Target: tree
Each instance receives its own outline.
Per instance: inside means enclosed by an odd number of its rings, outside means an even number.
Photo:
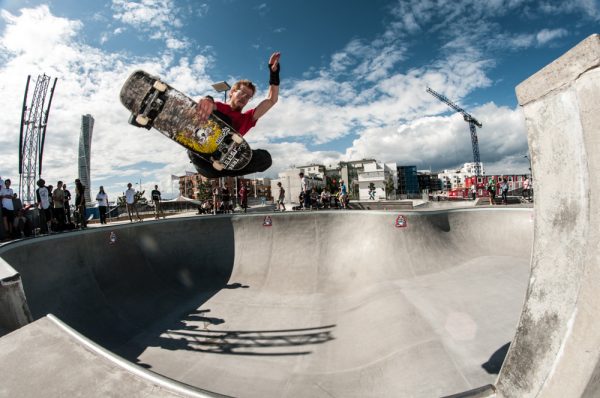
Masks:
[[[393,180],[391,176],[388,176],[385,183],[385,188],[386,199],[389,199],[389,194],[393,192],[394,190],[394,185]]]
[[[138,191],[135,192],[134,197],[137,203],[141,205],[146,205],[147,203],[147,199],[143,196],[145,192],[145,190],[140,192]],[[124,195],[117,197],[117,200],[118,206],[125,206],[126,204],[126,197],[127,196]]]
[[[201,201],[203,201],[208,200],[212,198],[212,184],[208,181],[202,181],[198,187],[198,192],[197,199]]]
[[[140,205],[146,205],[147,203],[147,199],[144,197],[143,196],[145,192],[145,190],[143,191],[136,191],[135,195],[134,195],[136,203]]]

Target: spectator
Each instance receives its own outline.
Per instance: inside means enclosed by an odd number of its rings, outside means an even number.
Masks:
[[[29,235],[25,231],[31,228],[29,221],[25,216],[25,209],[21,208],[16,214],[13,224],[13,231],[16,238],[22,238]]]
[[[22,209],[23,207],[22,202],[16,193],[14,193],[13,196],[13,202],[15,214],[16,215],[18,211]]]
[[[225,183],[221,190],[221,199],[222,201],[223,213],[227,213],[232,212],[231,199],[230,191],[229,190],[228,185],[229,184]]]
[[[64,202],[65,220],[67,224],[71,224],[71,211],[70,206],[71,194],[69,190],[67,188],[66,184],[63,184],[64,200]]]
[[[471,187],[471,192],[472,200],[476,200],[477,195],[477,191],[476,186],[474,183]]]
[[[327,188],[324,188],[322,192],[321,193],[321,202],[324,208],[330,208],[330,204],[331,196]]]
[[[318,203],[319,195],[316,188],[317,187],[313,187],[311,191],[310,196],[311,209],[319,210],[318,209]]]
[[[50,202],[49,200],[50,194],[47,187],[45,185],[45,180],[40,178],[37,182],[38,188],[36,191],[36,197],[39,210],[40,218],[40,225],[41,233],[47,233],[51,232],[51,221],[52,217],[50,207]]]
[[[284,203],[285,201],[285,190],[282,186],[281,182],[278,182],[277,185],[279,189],[278,193],[277,206],[277,210],[286,211],[286,208]]]
[[[246,214],[247,211],[248,205],[248,190],[245,184],[242,183],[242,185],[239,192],[241,205],[241,206]]]
[[[218,186],[213,189],[213,214],[217,214],[217,210],[220,206],[219,199],[220,201],[220,194]]]
[[[340,180],[340,186],[339,199],[341,207],[344,209],[347,207],[347,189],[345,184],[343,180]]]
[[[57,224],[57,230],[62,232],[65,228],[65,223],[64,200],[64,192],[62,188],[63,182],[58,180],[57,184],[57,188],[53,191],[52,195],[53,201],[52,200],[53,208],[53,215],[55,220]]]
[[[309,209],[310,207],[310,189],[308,180],[305,176],[303,172],[300,172],[299,175],[300,179],[302,200],[301,205],[303,205],[304,209]]]
[[[136,204],[137,200],[135,191],[132,187],[131,183],[126,184],[128,188],[125,192],[127,212],[131,222],[133,222],[133,212],[135,211],[136,216],[139,222],[143,221],[139,215],[138,210]]]
[[[158,189],[158,185],[155,185],[155,189],[151,191],[151,196],[155,209],[155,219],[159,220],[158,219],[161,214],[164,220],[165,216],[161,206],[161,193]]]
[[[85,195],[84,196],[86,187],[83,185],[79,179],[75,179],[76,191],[76,197],[75,201],[76,211],[78,212],[79,218],[77,227],[83,229],[87,228],[86,210]]]
[[[506,205],[508,204],[507,201],[507,196],[509,188],[509,186],[506,177],[504,177],[502,181],[501,186],[502,203]]]
[[[199,209],[199,213],[202,214],[208,214],[212,213],[212,205],[210,201],[211,200],[206,200],[204,201],[203,201],[201,206]]]
[[[13,200],[14,192],[10,187],[11,183],[11,179],[6,179],[3,186],[0,189],[0,194],[2,210],[2,217],[4,225],[4,228],[9,237],[8,239],[13,236],[13,225],[15,216]]]
[[[107,224],[106,217],[108,205],[108,197],[104,190],[103,186],[99,186],[99,191],[96,197],[96,199],[98,202],[99,213],[100,221],[101,224]]]
[[[530,199],[530,186],[531,186],[529,177],[527,177],[523,183],[523,190],[522,192],[523,198],[528,199]]]
[[[488,194],[489,192],[490,205],[494,205],[496,190],[496,183],[494,179],[492,178],[490,178],[489,182],[488,180],[487,188]]]

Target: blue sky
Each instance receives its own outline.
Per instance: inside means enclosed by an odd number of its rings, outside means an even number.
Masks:
[[[59,79],[50,116],[44,155],[44,179],[54,182],[59,179],[71,182],[76,177],[77,147],[81,114],[92,114],[96,120],[92,145],[92,193],[102,184],[113,197],[122,192],[127,182],[141,181],[145,189],[157,183],[170,194],[170,176],[192,170],[184,150],[156,133],[129,127],[126,110],[118,103],[119,88],[131,71],[141,68],[164,77],[170,84],[194,97],[212,93],[212,82],[248,78],[256,82],[259,90],[250,106],[255,105],[266,93],[268,77],[266,63],[272,51],[281,51],[282,77],[280,101],[246,137],[254,148],[265,148],[273,154],[273,167],[261,175],[271,177],[293,165],[316,163],[331,165],[343,160],[366,158],[436,170],[453,168],[472,160],[469,130],[462,117],[424,91],[428,86],[454,100],[484,124],[478,132],[481,158],[488,173],[526,173],[527,142],[523,120],[513,91],[516,85],[597,30],[600,14],[599,0],[551,1],[506,0],[473,0],[323,1],[179,0],[97,1],[77,0],[32,1],[0,0],[0,105],[3,111],[0,117],[0,175],[17,180],[20,109],[26,77],[45,73]]]

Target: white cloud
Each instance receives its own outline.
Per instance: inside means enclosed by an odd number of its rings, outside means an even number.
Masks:
[[[18,152],[18,137],[23,90],[28,73],[33,76],[27,105],[29,105],[37,74],[45,73],[58,81],[49,117],[44,153],[43,177],[49,182],[65,181],[71,185],[77,174],[77,153],[81,115],[90,113],[96,119],[92,142],[92,190],[99,185],[95,180],[102,181],[108,193],[113,197],[123,191],[122,186],[129,180],[144,179],[144,185],[157,183],[162,186],[170,186],[170,174],[179,174],[190,166],[185,151],[156,132],[136,128],[127,124],[128,114],[117,97],[121,86],[133,69],[144,69],[156,74],[167,76],[181,87],[188,87],[198,92],[205,91],[212,79],[207,78],[206,69],[212,60],[201,56],[175,63],[169,55],[150,59],[125,57],[119,54],[107,53],[82,43],[77,39],[83,23],[54,16],[46,5],[31,9],[24,9],[16,16],[3,10],[2,17],[7,26],[0,38],[0,52],[8,55],[0,68],[0,90],[6,94],[0,97],[0,123],[9,134],[0,134],[0,175],[17,180]],[[140,162],[153,162],[151,166]]]
[[[137,30],[150,35],[149,37],[154,40],[163,40],[168,48],[172,50],[181,50],[189,47],[190,43],[189,39],[180,35],[177,30],[182,27],[182,23],[178,16],[179,11],[173,0],[142,0],[138,1],[118,0],[112,0],[113,18],[122,23],[131,26]],[[198,10],[208,10],[203,4]]]
[[[547,45],[569,33],[564,29],[549,28],[530,32],[510,32],[488,23],[491,15],[503,15],[520,7],[532,6],[532,1],[512,0],[439,2],[430,0],[398,2],[396,20],[390,22],[384,32],[371,40],[353,39],[331,56],[328,67],[313,70],[301,79],[284,79],[278,105],[263,118],[247,137],[253,148],[265,148],[272,153],[274,164],[268,175],[273,176],[289,166],[313,163],[334,164],[340,161],[366,157],[435,169],[454,167],[472,158],[469,128],[460,115],[450,113],[448,107],[425,92],[427,86],[460,103],[476,90],[494,85],[488,73],[496,64],[495,51]],[[121,192],[125,183],[143,178],[145,187],[155,183],[170,188],[170,175],[192,169],[184,150],[156,132],[131,127],[126,122],[128,115],[117,99],[120,86],[132,69],[144,69],[161,76],[175,87],[197,96],[207,91],[213,81],[208,70],[217,60],[205,55],[181,57],[181,50],[191,47],[193,41],[182,35],[182,23],[175,1],[137,1],[113,0],[112,6],[115,16],[103,41],[120,34],[136,30],[155,40],[160,51],[151,58],[128,58],[83,44],[78,38],[82,32],[83,22],[54,16],[46,6],[23,10],[18,16],[2,10],[1,16],[6,26],[0,38],[0,90],[8,95],[0,96],[0,123],[10,132],[18,132],[23,88],[27,74],[45,73],[59,79],[50,117],[44,160],[44,177],[50,181],[61,179],[71,182],[76,175],[77,146],[81,116],[90,112],[96,119],[92,149],[92,180],[102,182],[112,196]],[[528,152],[520,111],[489,103],[467,109],[485,125],[478,131],[481,156],[488,172],[515,167],[526,171],[521,154]],[[0,134],[0,176],[16,176],[18,134]],[[410,68],[406,66],[416,50],[411,45],[414,33],[435,36],[431,46],[437,50],[437,56]],[[266,93],[259,90],[250,106],[255,106]],[[198,8],[209,12],[208,6]]]
[[[580,12],[584,15],[594,20],[600,20],[600,5],[597,0],[571,0],[569,1],[563,1],[559,2],[553,1],[543,1],[539,3],[539,7],[542,12],[555,15],[559,14]]]
[[[460,114],[453,114],[449,116],[422,117],[396,127],[392,126],[376,127],[365,130],[346,152],[346,157],[354,159],[374,157],[383,161],[395,161],[403,165],[415,165],[420,168],[446,169],[451,168],[473,159],[469,127]],[[483,128],[478,129],[480,156],[487,170],[491,172],[489,165],[495,164],[499,166],[505,157],[515,153],[527,154],[527,144],[524,124],[519,109],[511,109],[504,107],[497,107],[493,102],[473,110],[473,114],[483,123]]]
[[[554,30],[544,29],[536,34],[536,40],[539,45],[544,45],[549,42],[558,38],[560,38],[568,35],[567,29],[560,28],[558,29],[552,29]]]

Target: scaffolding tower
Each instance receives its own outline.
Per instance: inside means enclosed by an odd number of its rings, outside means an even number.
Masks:
[[[46,103],[46,98],[51,78],[45,74],[38,76],[31,101],[31,105],[27,107],[28,94],[31,76],[27,78],[22,110],[20,131],[19,150],[19,172],[20,176],[19,195],[23,203],[31,204],[36,202],[35,194],[37,178],[42,175],[42,167],[43,149],[49,113],[57,78],[55,78],[52,86],[47,104]]]

